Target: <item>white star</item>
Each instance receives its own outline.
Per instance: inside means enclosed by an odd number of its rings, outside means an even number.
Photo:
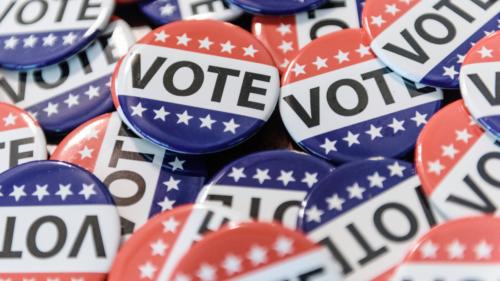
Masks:
[[[267,253],[266,249],[257,245],[254,245],[250,250],[247,256],[247,257],[251,262],[253,266],[256,266],[260,264],[264,264],[267,260]]]
[[[434,161],[429,161],[428,164],[428,172],[433,173],[437,175],[440,175],[441,173],[445,168],[438,159]]]
[[[404,171],[405,169],[406,171],[406,167],[402,166],[401,167],[397,161],[395,161],[392,165],[388,165],[387,167],[390,171],[390,176],[394,176],[396,175],[399,177],[403,177]]]
[[[151,255],[154,256],[158,255],[159,256],[164,256],[166,249],[168,248],[166,244],[160,239],[158,239],[155,243],[151,243],[150,246],[152,252]]]
[[[175,180],[171,175],[169,179],[169,180],[162,183],[167,186],[167,192],[173,189],[178,190],[179,190],[178,185],[181,181],[182,180]]]
[[[326,63],[327,59],[326,58],[322,58],[318,56],[317,56],[315,61],[312,63],[316,66],[317,70],[318,70],[324,67],[325,68],[327,68],[327,64]]]
[[[87,131],[87,139],[98,139],[99,131],[96,130],[92,127],[90,127]]]
[[[169,200],[169,199],[166,195],[163,200],[163,201],[156,203],[161,207],[161,211],[170,210],[174,208],[173,205],[177,202],[174,200]]]
[[[216,270],[214,267],[207,264],[202,264],[197,272],[197,277],[199,277],[201,281],[214,281],[216,276]]]
[[[229,41],[224,42],[226,43],[220,44],[221,48],[221,51],[219,52],[223,52],[232,53],[232,49],[236,47],[235,46],[231,44],[232,43],[228,40]]]
[[[87,91],[83,94],[87,95],[89,100],[91,100],[95,97],[99,97],[100,93],[99,92],[100,87],[94,87],[91,85]]]
[[[178,118],[177,124],[184,123],[182,124],[189,125],[189,120],[193,118],[193,116],[189,115],[186,109],[182,114],[176,114]]]
[[[177,157],[175,157],[174,161],[169,162],[168,165],[169,163],[172,167],[172,171],[180,170],[184,170],[183,165],[186,161],[187,160],[181,160]]]
[[[462,129],[464,130],[457,130],[455,131],[456,135],[456,139],[457,141],[461,141],[465,143],[468,143],[469,139],[473,137],[472,136],[468,131],[467,129]]]
[[[491,257],[491,254],[493,250],[493,246],[489,244],[484,240],[481,241],[481,242],[477,244],[474,248],[474,250],[476,257],[477,260],[488,259],[492,258]]]
[[[478,51],[477,51],[481,56],[481,58],[485,58],[487,57],[492,58],[493,56],[492,54],[493,50],[489,49],[484,46]]]
[[[376,172],[372,175],[367,176],[367,180],[369,181],[370,188],[373,187],[383,188],[383,182],[387,179],[384,177],[380,176],[378,172]]]
[[[319,209],[315,206],[312,206],[312,207],[306,210],[305,213],[307,222],[309,222],[313,221],[319,223],[321,223],[321,217],[324,213],[323,211]]]
[[[424,243],[420,249],[420,253],[421,255],[424,259],[431,258],[436,258],[437,253],[438,249],[438,246],[433,243],[433,242],[429,240]]]
[[[292,42],[290,42],[282,40],[281,44],[277,47],[285,54],[288,52],[293,50]]]
[[[459,240],[455,240],[447,246],[448,257],[451,259],[462,259],[464,256],[465,246],[458,241]]]
[[[348,147],[350,147],[354,144],[358,144],[359,145],[360,143],[358,139],[360,135],[361,134],[352,134],[352,132],[350,131],[348,131],[348,135],[342,139],[348,143]]]
[[[295,182],[295,178],[293,176],[293,171],[286,171],[280,170],[280,175],[277,179],[277,180],[282,182],[285,187],[287,186],[289,182]]]
[[[199,44],[199,49],[203,49],[210,50],[210,46],[214,43],[211,41],[210,41],[208,37],[206,37],[202,40],[198,40]]]
[[[281,35],[282,36],[287,35],[285,34],[291,33],[291,25],[289,24],[280,23],[279,27],[276,28],[276,29]]]
[[[451,79],[455,79],[455,76],[459,74],[460,73],[455,70],[455,66],[453,65],[449,67],[445,67],[444,65],[443,70],[444,68],[443,76],[447,76]]]
[[[465,59],[465,55],[463,55],[457,54],[457,61],[460,65],[461,64],[463,63]]]
[[[53,104],[52,102],[49,102],[47,106],[42,110],[46,112],[48,117],[52,116],[53,114],[57,114],[58,112],[58,103]]]
[[[85,200],[88,200],[92,195],[96,195],[97,194],[94,189],[94,184],[82,184],[82,188],[80,192],[77,194],[84,196]]]
[[[163,30],[157,33],[154,33],[155,39],[154,39],[155,41],[166,42],[166,38],[167,40],[170,36],[170,35],[166,33]]]
[[[284,60],[279,66],[279,67],[284,68],[286,68],[289,64],[290,63],[288,59],[284,59]]]
[[[378,15],[380,16],[371,16],[371,25],[377,25],[375,26],[380,27],[386,22],[383,18],[382,15]]]
[[[392,123],[387,126],[390,127],[393,129],[393,133],[395,134],[399,131],[405,131],[404,125],[405,121],[404,120],[400,121],[395,118],[393,118],[392,121]]]
[[[273,246],[273,248],[280,257],[283,257],[292,253],[293,251],[293,240],[283,236],[280,236],[275,242]]]
[[[92,158],[92,153],[94,149],[91,149],[89,148],[85,145],[83,149],[77,152],[80,154],[80,159],[82,160],[86,158]]]
[[[67,98],[67,99],[64,100],[64,103],[66,103],[68,107],[69,108],[70,108],[76,105],[79,105],[79,97],[78,95],[74,95],[70,93]]]
[[[177,231],[177,227],[179,226],[179,222],[172,217],[170,217],[170,218],[162,223],[163,225],[163,232],[165,233],[169,232],[172,233],[176,233]]]
[[[244,52],[244,56],[249,56],[254,57],[254,55],[259,51],[255,49],[254,49],[253,45],[249,45],[248,47],[243,47]]]
[[[236,273],[241,271],[241,259],[236,256],[230,254],[228,255],[227,255],[223,262],[222,266],[225,270],[227,274],[228,275],[232,275]]]
[[[325,200],[328,204],[329,211],[335,209],[339,211],[342,211],[342,206],[345,202],[346,201],[342,198],[338,196],[339,195],[335,193],[330,197],[326,198],[326,200]]]
[[[362,58],[366,55],[370,55],[370,47],[368,46],[366,46],[362,44],[360,44],[359,48],[355,50],[358,54],[359,52],[360,57]]]
[[[3,118],[4,124],[4,126],[15,125],[16,121],[16,119],[19,117],[13,114],[14,113],[9,113],[9,115]]]
[[[48,185],[46,184],[42,186],[40,185],[36,185],[36,191],[32,193],[32,196],[37,196],[38,200],[38,201],[42,201],[44,196],[47,196],[51,194],[47,191]]]
[[[349,199],[355,198],[362,199],[363,199],[363,193],[364,193],[366,189],[362,187],[356,182],[352,185],[347,187],[347,191],[349,192]]]
[[[30,36],[24,39],[23,40],[24,44],[23,45],[24,48],[33,48],[38,40],[38,38],[33,35],[30,35]]]
[[[486,29],[484,32],[485,36],[489,36],[493,34],[494,32],[495,34],[495,30],[487,31]]]
[[[420,112],[416,111],[415,114],[415,116],[410,119],[412,120],[416,123],[416,127],[418,127],[422,125],[427,123],[426,117],[427,119],[427,114],[421,114]]]
[[[59,184],[59,190],[54,194],[60,196],[62,201],[64,201],[69,195],[73,195],[73,193],[71,190],[71,184],[63,185],[64,184]]]
[[[329,138],[325,138],[324,143],[321,145],[319,146],[325,150],[325,154],[327,155],[332,151],[337,151],[336,145],[337,141],[336,140],[332,141],[329,140]]]
[[[372,123],[370,126],[370,130],[366,131],[366,134],[370,135],[370,137],[372,141],[378,137],[381,138],[383,137],[381,133],[382,127],[375,127]]]
[[[232,119],[228,122],[223,122],[223,123],[225,127],[223,132],[231,132],[232,134],[236,134],[236,129],[241,126],[235,122],[233,118],[230,118]]]
[[[4,49],[15,49],[19,41],[18,37],[12,36],[10,38],[4,41]]]
[[[25,185],[18,186],[14,185],[13,187],[13,191],[9,194],[9,196],[14,197],[16,202],[18,202],[19,201],[21,197],[23,197],[27,195],[24,191]]]
[[[211,118],[210,114],[207,114],[207,116],[203,118],[199,118],[199,119],[201,122],[200,128],[208,128],[210,131],[212,128],[212,124],[216,123],[218,121],[211,119]]]
[[[191,41],[191,38],[188,37],[186,33],[185,33],[180,36],[176,36],[177,40],[177,45],[181,45],[188,46],[189,41]]]
[[[161,106],[159,109],[155,110],[153,110],[155,114],[154,119],[154,120],[158,119],[162,119],[160,120],[165,121],[165,117],[169,115],[171,113],[166,111],[165,112],[164,106]],[[141,116],[142,118],[142,113]]]
[[[295,63],[292,69],[292,70],[295,74],[295,76],[297,76],[301,74],[305,74],[306,73],[304,69],[305,69],[305,65],[300,65],[299,63]]]
[[[445,156],[451,158],[449,159],[454,159],[456,154],[459,152],[454,146],[455,145],[451,144],[446,146],[446,145],[441,146],[442,150],[442,154],[443,158]]]
[[[176,6],[169,3],[167,3],[167,4],[161,7],[160,8],[160,12],[161,16],[171,16],[175,11],[177,7]]]
[[[272,178],[268,175],[269,169],[264,169],[262,170],[258,168],[256,170],[256,174],[254,174],[252,178],[257,179],[260,184],[263,184],[266,180],[270,180]]]
[[[304,177],[301,181],[302,183],[306,183],[309,188],[310,188],[315,184],[318,182],[317,175],[318,177],[318,173],[313,173],[305,172]]]
[[[393,5],[386,5],[385,4],[386,8],[385,12],[390,14],[394,16],[401,10],[397,8],[396,4],[391,4]]]
[[[75,44],[74,43],[75,39],[76,41],[77,36],[72,32],[68,33],[67,35],[63,36],[63,44],[64,46],[69,45]]]
[[[233,178],[235,182],[237,182],[242,178],[246,178],[244,171],[245,168],[240,168],[232,167],[231,173],[228,174],[228,178],[229,177]]]
[[[339,61],[337,62],[341,63],[349,61],[349,52],[343,52],[343,51],[339,49],[337,55],[333,56]]]
[[[140,278],[143,279],[145,278],[153,280],[154,274],[157,270],[157,269],[151,262],[147,262],[139,267],[140,273]]]

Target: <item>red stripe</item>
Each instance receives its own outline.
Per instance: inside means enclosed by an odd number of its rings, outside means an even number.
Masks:
[[[42,273],[0,273],[0,279],[4,279],[11,281],[47,281],[53,279],[60,281],[102,281],[106,280],[106,274],[102,273],[81,273],[77,272],[71,273],[57,273],[46,272]]]

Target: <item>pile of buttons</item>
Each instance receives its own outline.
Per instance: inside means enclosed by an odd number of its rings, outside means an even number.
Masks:
[[[0,281],[373,281],[497,280],[500,273],[500,133],[500,0],[1,0],[0,13]]]

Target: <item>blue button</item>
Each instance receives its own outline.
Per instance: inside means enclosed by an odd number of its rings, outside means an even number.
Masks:
[[[228,0],[228,2],[232,3],[238,6],[248,12],[254,14],[281,15],[286,15],[304,11],[311,10],[318,7],[327,1],[325,0]]]

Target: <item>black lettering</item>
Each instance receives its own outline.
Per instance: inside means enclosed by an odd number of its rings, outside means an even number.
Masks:
[[[441,0],[433,6],[433,8],[439,11],[442,7],[446,7],[447,8],[468,22],[471,23],[476,19],[473,17],[465,11],[458,6],[451,2],[451,0]]]
[[[19,7],[17,11],[16,18],[17,22],[21,24],[26,25],[32,24],[37,22],[42,18],[43,18],[47,11],[48,7],[48,3],[44,0],[29,0],[24,3]],[[31,4],[32,3],[39,3],[39,5],[38,14],[34,13],[33,18],[29,19],[24,18],[24,12],[27,6]]]
[[[112,194],[114,200],[117,206],[128,206],[132,205],[141,200],[144,195],[146,187],[146,183],[143,177],[139,174],[133,171],[119,170],[121,171],[116,171],[110,174],[104,179],[103,183],[110,188],[112,183],[118,180],[126,180],[130,181],[134,183],[136,187],[136,192],[132,196],[126,197],[120,197],[114,194]],[[131,185],[127,185],[120,188],[131,187]]]
[[[381,255],[387,252],[387,247],[383,246],[378,249],[374,250],[368,243],[368,242],[361,234],[355,226],[355,225],[351,223],[346,227],[351,234],[352,234],[355,239],[365,252],[366,256],[358,261],[359,265],[363,265],[367,263]]]
[[[121,140],[117,140],[114,145],[112,154],[108,165],[109,167],[116,168],[119,160],[124,159],[136,161],[151,162],[153,161],[154,156],[153,154],[137,153],[139,152],[127,151],[123,150],[123,146],[124,142]]]
[[[479,160],[477,166],[478,172],[482,179],[484,180],[491,185],[496,187],[500,187],[500,181],[499,181],[493,177],[487,172],[486,165],[489,160],[494,160],[492,159],[500,160],[500,152],[491,152],[482,156]],[[496,174],[498,175],[498,170],[496,170]]]
[[[355,80],[351,79],[341,79],[331,84],[327,91],[327,100],[328,104],[333,111],[338,114],[344,116],[353,116],[358,114],[363,111],[366,107],[368,103],[368,95],[366,90],[363,85],[359,82]],[[345,108],[339,103],[337,95],[338,91],[342,87],[349,87],[353,89],[357,97],[358,103],[354,108],[350,109]]]
[[[201,67],[195,63],[188,61],[180,61],[174,63],[168,67],[164,74],[163,79],[164,88],[170,93],[177,96],[188,96],[192,95],[198,91],[202,86],[204,79],[204,73]],[[185,89],[181,89],[177,88],[174,84],[174,76],[180,68],[189,68],[193,73],[193,80],[191,84]]]
[[[19,72],[18,75],[18,92],[16,93],[11,86],[3,76],[0,76],[0,86],[9,97],[14,103],[17,103],[24,100],[25,96],[26,85],[27,77],[27,73],[25,72]]]
[[[475,86],[483,96],[488,102],[490,105],[494,105],[495,106],[500,105],[500,72],[495,72],[495,95],[490,91],[484,82],[479,76],[478,74],[470,74],[466,76],[472,81]]]
[[[404,80],[405,87],[407,88],[411,98],[414,98],[423,95],[435,92],[437,90],[436,89],[430,86],[423,86],[419,88],[418,89],[416,83],[405,78],[401,78]]]
[[[209,226],[214,216],[214,212],[209,210],[204,218],[202,223],[198,231],[198,234],[203,235],[208,234],[206,233],[212,232],[213,228],[212,230]],[[228,223],[230,220],[227,218],[223,218],[221,222],[216,228],[217,229]]]
[[[66,8],[68,3],[68,0],[59,0],[61,3],[59,10],[56,16],[55,22],[61,22],[65,13]]]
[[[0,15],[0,23],[4,20],[7,15],[8,14],[9,14],[16,2],[16,0],[12,1],[11,1],[9,5],[6,8]]]
[[[269,82],[271,78],[270,76],[250,72],[246,72],[244,75],[242,85],[239,96],[237,105],[249,108],[263,111],[265,108],[265,104],[254,102],[249,100],[251,94],[255,94],[265,96],[267,91],[265,88],[261,88],[253,86],[253,81],[256,80],[260,81]]]
[[[300,208],[302,202],[300,201],[286,201],[279,205],[274,214],[273,219],[279,222],[283,222],[283,219],[285,214],[290,208],[295,207]]]
[[[218,201],[222,203],[222,205],[229,207],[233,206],[232,205],[232,203],[233,197],[228,195],[218,195],[210,194],[207,196],[207,200],[210,201]]]
[[[22,252],[20,251],[14,251],[12,250],[12,246],[14,235],[14,231],[16,219],[16,217],[7,217],[6,224],[6,226],[4,234],[4,242],[2,250],[0,252],[0,258],[21,258],[22,256]]]
[[[316,22],[311,28],[310,31],[310,39],[313,40],[318,38],[319,30],[324,27],[329,26],[335,26],[341,29],[345,29],[349,28],[348,24],[341,20],[337,19],[327,19]]]
[[[232,76],[239,77],[240,73],[240,71],[233,69],[226,68],[214,66],[209,66],[207,71],[212,73],[216,73],[218,75],[217,76],[211,100],[215,102],[220,102],[222,98],[228,76]]]
[[[93,72],[93,70],[88,57],[86,50],[83,51],[77,54],[77,57],[80,63],[85,74],[89,74],[89,73]]]
[[[496,207],[490,200],[482,191],[476,183],[467,175],[466,175],[463,180],[466,185],[479,197],[484,204],[483,205],[479,205],[468,200],[460,197],[458,197],[452,194],[448,196],[447,201],[457,204],[479,211],[483,213],[492,213],[496,211]]]
[[[379,69],[369,72],[362,74],[361,76],[363,80],[374,79],[386,105],[392,104],[395,102],[391,92],[384,77],[385,74],[392,73],[392,70],[386,67],[385,68]]]
[[[59,78],[55,81],[50,83],[46,81],[43,77],[43,69],[37,70],[33,73],[35,82],[36,82],[38,86],[44,89],[52,89],[57,87],[66,81],[69,76],[70,72],[68,63],[67,62],[63,62],[58,64],[59,70],[60,68],[60,73]]]
[[[121,217],[120,216],[121,234],[122,235],[132,234],[135,228],[135,223],[125,218]]]
[[[429,42],[434,44],[441,45],[446,44],[450,42],[455,38],[456,34],[456,29],[451,21],[450,21],[445,17],[438,14],[422,14],[415,22],[415,29],[418,35],[425,40]],[[427,32],[424,28],[424,21],[431,20],[435,22],[439,23],[445,27],[447,31],[446,35],[443,37],[437,37]]]
[[[157,57],[153,63],[142,77],[141,70],[141,54],[135,54],[132,59],[131,65],[132,81],[132,88],[144,89],[149,83],[152,78],[157,72],[167,59],[163,57]]]
[[[322,240],[318,243],[326,247],[342,268],[342,272],[345,276],[353,271],[352,267],[347,260],[343,255],[328,237],[327,237]]]
[[[314,127],[320,125],[320,99],[319,92],[320,90],[318,86],[314,88],[310,89],[310,110],[311,114],[310,115],[292,94],[288,96],[283,98],[284,100],[297,115],[308,128]]]
[[[298,277],[299,281],[308,281],[314,279],[319,275],[322,275],[324,272],[324,268],[320,267],[318,268],[317,268],[301,274]]]
[[[28,151],[20,152],[20,146],[28,144],[33,144],[35,140],[34,141],[34,137],[27,137],[29,138],[24,138],[11,141],[9,155],[10,155],[9,166],[10,168],[14,167],[18,165],[20,160],[23,159],[32,158],[34,154],[32,150]]]
[[[194,3],[191,4],[191,10],[193,15],[196,15],[201,13],[203,13],[199,11],[199,8],[202,6],[206,6],[209,12],[215,12],[214,2],[215,3],[219,3],[223,5],[224,9],[229,9],[229,8],[228,4],[223,1],[217,0],[204,0],[202,1],[201,1]]]
[[[113,33],[108,33],[110,34],[104,34],[97,38],[97,42],[100,44],[102,49],[103,49],[106,60],[109,66],[110,65],[116,63],[120,58],[119,56],[115,56],[113,51],[115,51],[116,47],[110,40],[111,36],[112,37]]]
[[[417,62],[423,64],[429,60],[429,56],[427,54],[418,43],[414,38],[408,31],[409,30],[405,29],[399,34],[405,39],[408,44],[413,50],[415,52],[411,52],[407,50],[395,45],[391,43],[388,43],[382,47],[384,49],[409,59]]]
[[[488,0],[484,2],[485,1],[479,0],[471,0],[472,2],[484,10],[487,10],[497,2],[499,0]]]
[[[95,252],[97,257],[106,257],[105,249],[102,236],[100,227],[98,217],[94,215],[86,216],[84,222],[83,222],[74,244],[70,252],[69,257],[76,257],[81,249],[83,242],[89,229],[91,229],[92,240],[94,241]]]
[[[375,211],[373,219],[375,226],[380,234],[389,240],[396,242],[403,242],[408,240],[414,237],[418,230],[418,223],[417,219],[413,213],[405,206],[401,204],[392,202],[393,203],[388,203],[381,206]],[[386,226],[383,222],[382,218],[384,213],[389,210],[393,210],[397,211],[403,215],[407,220],[410,226],[406,234],[400,236],[391,232]]]
[[[250,217],[254,219],[258,219],[259,217],[261,200],[262,199],[253,197],[251,198],[250,211]]]
[[[79,12],[77,20],[93,20],[97,19],[97,15],[90,15],[90,17],[87,13],[88,10],[93,8],[97,10],[102,7],[100,2],[90,4],[90,0],[83,0],[82,5]]]
[[[53,256],[57,254],[63,247],[66,241],[67,235],[67,230],[66,226],[64,222],[61,218],[54,216],[45,216],[36,220],[30,227],[28,231],[27,240],[27,247],[30,253],[34,256],[38,258],[48,258]],[[36,239],[38,231],[42,225],[46,223],[51,223],[56,227],[57,231],[56,242],[52,249],[45,251],[39,250],[37,243],[37,239]]]

